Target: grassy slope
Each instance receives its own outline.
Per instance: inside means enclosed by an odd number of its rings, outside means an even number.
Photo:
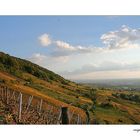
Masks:
[[[0,53],[0,79],[1,83],[9,87],[13,88],[22,92],[38,96],[57,106],[69,106],[70,109],[75,111],[78,115],[78,113],[84,118],[86,118],[85,112],[88,111],[90,118],[90,123],[108,124],[131,124],[140,123],[140,104],[138,103],[126,100],[112,96],[113,90],[101,90],[97,89],[95,93],[96,93],[96,101],[95,108],[93,108],[92,94],[90,92],[91,88],[81,85],[79,85],[73,82],[66,80],[60,76],[50,71],[30,62],[7,55],[3,54],[5,53]],[[108,105],[103,105],[106,104]]]
[[[4,85],[8,86],[8,87],[13,89],[17,91],[21,91],[22,93],[26,93],[39,97],[43,98],[43,99],[52,104],[58,107],[64,106],[68,106],[71,111],[73,111],[74,109],[75,113],[79,114],[79,112],[84,119],[86,117],[84,111],[81,109],[74,106],[72,106],[62,100],[59,100],[56,96],[55,98],[56,94],[55,96],[55,91],[51,92],[52,95],[49,94],[47,90],[45,92],[41,90],[39,90],[35,88],[29,87],[31,86],[24,85],[24,82],[27,82],[23,80],[19,81],[19,78],[17,82],[17,78],[6,73],[4,73],[0,72],[0,79],[4,80],[4,82],[5,80]],[[38,81],[42,82],[39,80],[38,80]]]
[[[124,100],[120,98],[113,97],[111,94],[115,92],[111,90],[109,91],[100,90],[98,95],[97,100],[96,109],[94,111],[95,116],[97,120],[97,122],[104,124],[133,124],[137,123],[140,124],[140,103],[132,102],[133,101]],[[102,105],[102,103],[108,103],[108,105]]]

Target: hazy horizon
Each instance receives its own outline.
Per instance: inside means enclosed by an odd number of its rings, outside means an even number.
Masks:
[[[140,81],[140,78],[128,78],[124,79],[120,78],[116,79],[110,79],[112,78],[108,79],[79,79],[81,80],[77,79],[76,79],[72,81],[79,82],[84,82],[88,83],[89,81],[89,83],[96,82],[100,82],[113,81]],[[68,79],[71,80],[73,79]]]
[[[91,80],[80,80],[74,81],[80,84],[85,84],[89,86],[96,87],[108,88],[112,88],[113,86],[113,88],[122,89],[128,89],[126,88],[130,89],[134,89],[138,91],[140,91],[140,78],[138,79],[129,78],[127,79],[101,79],[95,80],[97,79]]]

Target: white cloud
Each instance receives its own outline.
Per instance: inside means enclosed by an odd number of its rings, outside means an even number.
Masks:
[[[80,78],[83,74],[84,79],[86,76],[91,74],[91,76],[96,73],[101,74],[112,73],[112,77],[114,72],[115,73],[119,73],[116,71],[120,71],[119,74],[123,71],[140,71],[140,61],[139,63],[140,58],[139,54],[140,50],[140,29],[133,29],[124,25],[118,30],[112,31],[111,31],[102,35],[100,39],[104,45],[104,46],[100,47],[100,46],[96,47],[93,45],[88,46],[84,46],[80,44],[78,45],[74,45],[70,43],[66,42],[62,40],[56,40],[50,39],[49,35],[47,34],[43,34],[43,35],[39,37],[41,45],[47,46],[51,44],[52,44],[51,49],[49,48],[45,48],[47,53],[47,49],[50,49],[47,56],[45,55],[39,54],[35,54],[30,58],[32,62],[34,62],[40,65],[50,69],[66,77],[68,76],[70,77],[74,77],[80,74]],[[67,70],[72,70],[70,71]]]
[[[60,40],[54,41],[56,40],[51,40],[48,34],[44,34],[42,35],[38,38],[42,46],[49,46],[51,43],[53,46],[53,50],[51,54],[51,55],[56,57],[57,55],[57,57],[64,56],[68,56],[73,54],[77,54],[90,53],[94,52],[99,51],[102,49],[98,47],[87,47],[79,45],[75,46],[72,45],[66,42]]]
[[[140,78],[140,71],[131,71],[125,70],[122,70],[118,71],[109,71],[103,72],[105,71],[100,71],[89,73],[82,74],[72,75],[65,75],[65,78],[77,81],[78,80],[85,80],[83,81],[94,80],[101,79],[101,80],[105,79],[103,80],[110,79],[121,79],[136,78]]]
[[[94,72],[98,72],[103,71],[105,72],[110,71],[115,71],[126,70],[130,70],[128,71],[136,70],[134,71],[140,70],[140,62],[127,63],[121,62],[123,63],[119,62],[108,61],[104,62],[100,63],[102,64],[88,64],[84,65],[79,69],[77,69],[73,71],[65,71],[60,73],[63,75],[70,75],[85,74]]]
[[[54,57],[49,55],[45,55],[38,53],[33,54],[30,58],[27,59],[30,60],[32,62],[37,64],[43,67],[47,67],[45,68],[55,71],[53,70],[57,71],[57,69],[60,69],[58,67],[62,68],[61,67],[65,64],[65,62],[66,64],[69,59],[70,58],[66,56]],[[54,68],[56,65],[56,70]]]
[[[102,40],[102,41],[106,46],[109,50],[127,48],[135,48],[140,47],[139,43],[136,41],[139,41],[140,39],[140,31],[139,27],[138,29],[132,29],[129,27],[125,25],[123,25],[120,29],[115,31],[111,31],[107,33],[102,35],[100,39]]]
[[[52,55],[57,56],[68,56],[74,54],[86,54],[90,53],[89,54],[93,52],[96,52],[101,50],[103,49],[95,47],[91,47],[79,46],[81,45],[76,46],[70,45],[70,44],[63,41],[58,40],[60,41],[55,41],[56,48],[54,52],[53,51]]]
[[[57,47],[61,49],[73,51],[77,50],[76,49],[76,48],[65,42],[61,41],[59,41],[59,40],[55,42]]]
[[[44,34],[42,35],[38,38],[41,44],[41,45],[46,47],[50,45],[52,42],[48,34]]]
[[[71,51],[76,52],[78,52],[81,53],[79,52],[83,53],[81,52],[85,53],[92,52],[93,49],[90,47],[86,47],[78,45],[79,46],[73,46],[63,41],[56,41],[56,45],[59,49]]]
[[[86,54],[84,53],[90,54],[102,52],[106,52],[119,49],[137,48],[140,47],[140,45],[138,41],[140,41],[140,29],[133,29],[125,25],[123,25],[120,29],[115,31],[111,31],[102,35],[100,38],[103,43],[106,46],[102,47],[88,46],[76,45],[72,45],[64,41],[60,40],[51,40],[48,34],[44,34],[39,37],[39,40],[42,46],[47,46],[51,44],[53,45],[53,49],[52,50],[51,55],[56,57],[63,56],[67,56],[75,54]]]
[[[41,65],[43,65],[45,60],[47,59],[47,56],[43,55],[39,53],[36,53],[34,54],[28,59],[34,63]]]

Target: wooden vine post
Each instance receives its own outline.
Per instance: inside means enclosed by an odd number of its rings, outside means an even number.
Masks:
[[[19,112],[18,116],[19,122],[21,121],[21,117],[22,107],[22,93],[20,93],[19,98]]]
[[[80,124],[80,115],[78,113],[77,124]]]
[[[27,112],[30,106],[33,99],[33,96],[30,96],[28,100],[27,109],[26,107],[26,112]]]
[[[42,106],[43,100],[41,98],[39,108],[39,113],[41,113]]]
[[[61,108],[62,114],[62,124],[69,124],[69,120],[68,111],[68,107],[63,107]]]
[[[60,122],[62,115],[62,109],[60,109],[59,116],[58,117],[57,124],[60,124]]]

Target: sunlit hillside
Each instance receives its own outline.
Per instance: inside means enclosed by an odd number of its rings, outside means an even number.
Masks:
[[[118,90],[102,88],[96,88],[91,86],[87,86],[83,84],[78,84],[74,82],[67,80],[55,73],[37,65],[25,60],[19,58],[13,57],[7,54],[0,52],[0,85],[16,92],[22,93],[23,97],[27,95],[33,96],[40,99],[52,106],[56,107],[58,110],[62,107],[68,107],[69,117],[76,120],[70,123],[74,124],[118,124],[140,124],[140,96],[139,92],[132,91]],[[13,111],[10,105],[11,98],[9,96],[9,103],[5,103],[2,99],[2,95],[1,94],[0,103],[0,124],[7,123],[13,124],[19,121],[14,121],[13,116]],[[20,123],[32,124],[36,122],[39,124],[47,124],[42,118],[38,121],[28,121],[31,119],[27,119],[26,112],[22,112],[27,121],[21,121]],[[34,100],[32,107],[35,107],[36,104]],[[59,117],[59,110],[55,117]],[[50,123],[55,124],[58,122],[56,121]],[[22,102],[26,102],[25,98]],[[45,104],[44,106],[44,112],[45,110]],[[6,109],[9,108],[9,110]]]

